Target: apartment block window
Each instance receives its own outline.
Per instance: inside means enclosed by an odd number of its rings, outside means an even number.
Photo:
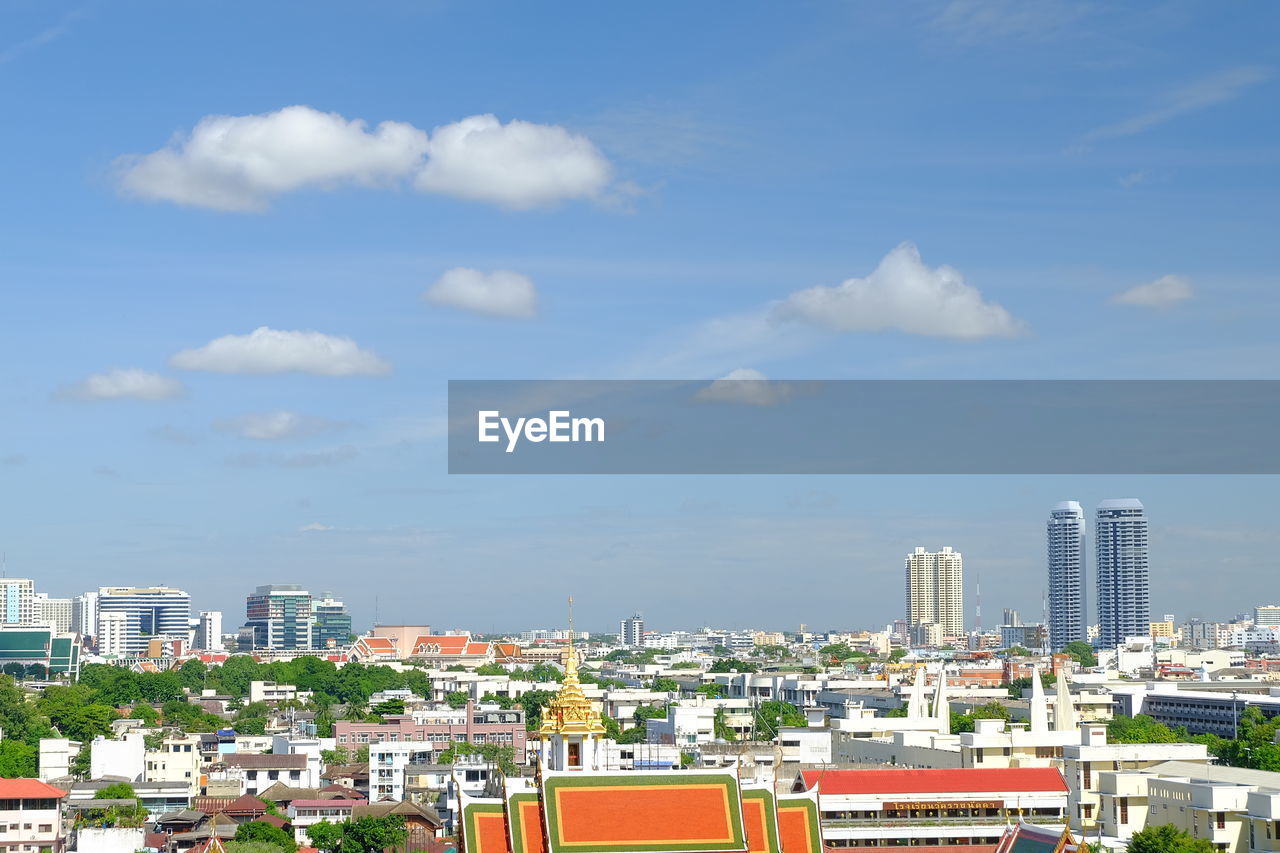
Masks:
[[[39,827],[39,832],[44,833],[51,833],[53,828],[51,824],[41,824]]]
[[[1128,806],[1127,797],[1118,798],[1119,810],[1119,822],[1122,824],[1127,824],[1129,820],[1128,815]]]
[[[1219,812],[1215,814],[1215,825],[1217,829],[1225,829],[1225,812]]]

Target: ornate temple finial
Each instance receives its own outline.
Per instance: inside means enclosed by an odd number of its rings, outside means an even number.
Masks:
[[[581,734],[602,735],[605,730],[599,713],[583,692],[579,678],[577,660],[573,641],[574,637],[572,609],[573,599],[569,595],[569,636],[564,663],[564,673],[561,688],[544,711],[542,723],[539,730],[542,734]]]
[[[573,683],[578,683],[576,654],[574,647],[573,606],[573,598],[571,594],[568,598],[568,641],[565,662],[565,681],[568,682],[571,678]]]

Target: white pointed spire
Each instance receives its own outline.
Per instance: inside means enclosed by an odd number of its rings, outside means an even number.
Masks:
[[[1055,731],[1074,731],[1077,727],[1077,719],[1068,684],[1064,677],[1060,677],[1057,682],[1055,700],[1055,722],[1054,727]]]
[[[909,694],[908,719],[923,719],[928,716],[925,699],[924,667],[918,666],[915,670],[913,683]]]
[[[939,734],[951,734],[951,725],[949,699],[946,689],[946,675],[945,664],[939,673],[935,691],[934,706],[934,716],[937,723]]]
[[[1035,733],[1043,733],[1048,732],[1047,704],[1038,666],[1033,666],[1032,677],[1032,692],[1030,702],[1030,732]]]

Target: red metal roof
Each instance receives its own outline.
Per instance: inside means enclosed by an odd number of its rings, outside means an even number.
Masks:
[[[0,799],[60,799],[66,797],[66,792],[45,783],[39,780],[30,778],[16,778],[14,779],[0,779]]]
[[[1068,788],[1060,772],[1053,768],[963,768],[957,769],[847,770],[819,770],[803,771],[802,776],[807,790],[817,785],[820,794],[950,794],[1004,792],[1066,792]]]

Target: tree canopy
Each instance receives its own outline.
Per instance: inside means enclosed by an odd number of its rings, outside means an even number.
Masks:
[[[1127,845],[1127,853],[1211,853],[1216,849],[1212,843],[1206,839],[1198,839],[1170,824],[1165,824],[1147,827],[1135,833]]]

